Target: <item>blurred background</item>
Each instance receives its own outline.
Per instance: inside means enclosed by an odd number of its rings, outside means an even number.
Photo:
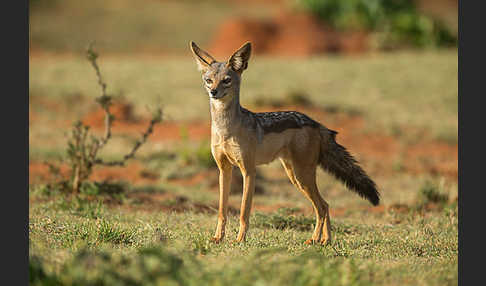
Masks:
[[[292,0],[231,1],[215,0],[196,1],[146,0],[135,1],[123,0],[90,1],[58,0],[30,0],[30,159],[31,181],[44,182],[48,177],[48,168],[41,162],[63,157],[71,123],[79,119],[91,126],[94,134],[102,134],[104,114],[93,99],[101,94],[96,76],[85,56],[87,45],[94,40],[101,72],[115,103],[112,110],[116,118],[114,125],[114,142],[103,152],[109,159],[123,153],[148,123],[153,106],[162,106],[165,118],[140,153],[150,164],[133,162],[130,168],[101,168],[94,173],[94,179],[123,179],[133,183],[191,185],[217,190],[217,172],[209,150],[210,125],[207,98],[201,86],[200,76],[189,49],[189,41],[193,40],[220,60],[225,60],[246,41],[253,41],[253,53],[248,69],[243,76],[241,102],[253,111],[296,110],[307,113],[329,128],[339,131],[338,140],[350,149],[385,189],[417,188],[428,180],[448,182],[454,191],[457,176],[457,0],[414,1],[350,0]],[[334,188],[343,189],[325,174],[322,183],[332,198]],[[286,180],[277,161],[266,176]],[[390,203],[404,199],[399,192],[388,192]],[[279,185],[261,180],[270,189],[279,189]],[[199,177],[202,170],[212,175]],[[157,157],[163,158],[157,163],[151,161]]]
[[[124,0],[90,1],[30,0],[31,53],[81,53],[89,41],[96,40],[100,52],[122,54],[187,55],[188,39],[192,39],[212,52],[225,56],[246,40],[254,42],[255,52],[259,54],[301,56],[326,53],[360,53],[408,48],[422,48],[455,46],[457,37],[457,0],[394,0],[390,1],[374,0],[251,0],[247,1],[229,0],[183,0],[179,1],[161,0],[148,0],[134,1]]]

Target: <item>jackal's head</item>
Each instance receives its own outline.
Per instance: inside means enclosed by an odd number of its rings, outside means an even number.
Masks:
[[[251,52],[251,43],[247,42],[232,55],[227,62],[218,62],[210,55],[205,51],[198,47],[192,40],[189,45],[194,56],[199,69],[202,73],[203,84],[210,98],[226,101],[234,97],[239,95],[239,90],[242,72],[247,68]]]

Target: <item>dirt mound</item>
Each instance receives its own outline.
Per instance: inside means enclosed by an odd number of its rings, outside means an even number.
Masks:
[[[210,47],[208,50],[218,57],[231,55],[237,47],[241,46],[245,41],[251,41],[253,45],[253,51],[257,54],[269,54],[285,56],[304,56],[328,52],[358,53],[368,50],[368,35],[364,32],[359,32],[339,33],[324,24],[313,15],[301,12],[297,13],[293,12],[281,12],[273,18],[264,20],[260,19],[242,18],[231,19],[223,23],[218,30]]]

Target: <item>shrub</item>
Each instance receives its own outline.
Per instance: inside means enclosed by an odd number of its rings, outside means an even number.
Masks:
[[[56,183],[63,188],[70,188],[73,193],[78,193],[84,181],[89,178],[95,165],[116,166],[124,166],[125,162],[134,157],[136,152],[146,141],[148,137],[153,131],[153,127],[162,120],[162,112],[160,108],[155,112],[146,131],[142,134],[142,138],[136,142],[129,153],[123,156],[122,160],[114,161],[105,161],[98,157],[99,151],[106,146],[111,137],[111,127],[115,118],[110,112],[110,107],[112,103],[112,97],[107,94],[106,89],[106,84],[103,79],[96,61],[98,57],[90,45],[87,51],[87,57],[96,72],[98,84],[101,88],[101,96],[96,99],[97,102],[104,111],[105,115],[105,128],[103,137],[99,138],[92,135],[88,137],[90,127],[84,124],[80,121],[75,122],[68,141],[67,157],[71,172],[71,178],[67,181],[64,180]],[[50,170],[57,175],[59,174],[59,169],[49,163]]]
[[[440,21],[419,13],[413,1],[407,0],[349,0],[345,1],[339,0],[297,0],[298,4],[311,12],[336,29],[341,31],[360,30],[375,32],[379,33],[379,46],[382,48],[392,48],[405,45],[416,47],[441,46],[451,46],[457,44],[457,37]]]

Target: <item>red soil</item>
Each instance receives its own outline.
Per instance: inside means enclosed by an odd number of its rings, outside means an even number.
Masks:
[[[209,138],[209,122],[204,122],[196,121],[184,123],[167,121],[164,120],[162,124],[155,125],[153,132],[148,139],[157,141],[164,140],[181,140],[186,135],[183,133],[187,133],[188,139],[200,139]],[[149,126],[150,119],[146,118],[137,118],[133,112],[133,106],[130,104],[122,102],[118,102],[110,106],[110,111],[115,117],[112,126],[112,133],[116,134],[119,133],[128,134],[138,136]],[[98,108],[96,110],[88,114],[82,119],[83,123],[92,127],[95,131],[102,132],[104,128],[105,113],[102,109]]]
[[[95,181],[115,181],[120,180],[129,182],[135,185],[141,185],[152,184],[158,181],[159,175],[147,170],[138,162],[130,162],[124,167],[95,167],[90,178]],[[41,162],[29,162],[29,183],[47,182],[53,179],[53,175],[49,172],[49,167],[45,164]],[[65,178],[69,177],[69,167],[65,164],[59,166],[62,176]]]
[[[218,171],[214,169],[213,170],[209,170],[198,173],[191,177],[187,178],[180,178],[167,180],[171,183],[183,186],[192,186],[203,183],[204,182],[212,179],[213,177],[214,181],[210,181],[210,186],[213,187],[217,186],[218,182]]]
[[[29,110],[29,126],[34,122],[38,120],[38,114],[35,112],[31,110]]]
[[[115,117],[112,126],[115,127],[122,124],[136,123],[138,120],[133,113],[133,106],[130,104],[122,102],[117,102],[112,104],[109,108],[110,113]],[[104,127],[105,114],[104,110],[97,106],[96,110],[92,112],[87,114],[82,120],[83,123],[92,127]]]
[[[29,184],[37,183],[48,182],[54,178],[52,174],[50,174],[48,165],[42,162],[31,162],[33,161],[29,162]],[[62,177],[68,177],[69,175],[69,169],[67,165],[63,165],[59,166],[56,166],[60,168],[60,172]]]

